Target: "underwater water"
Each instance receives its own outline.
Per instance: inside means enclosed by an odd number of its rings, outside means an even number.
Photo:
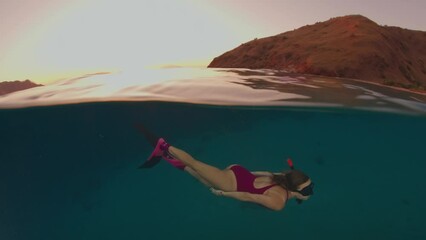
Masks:
[[[249,79],[244,75],[232,76],[231,81],[238,85],[229,93],[224,82],[222,92],[214,92],[207,96],[205,91],[210,85],[195,86],[196,78],[181,81],[190,85],[191,95],[176,102],[178,93],[169,82],[154,83],[143,87],[145,96],[155,97],[151,100],[133,99],[141,86],[121,86],[119,92],[127,92],[126,98],[112,90],[108,92],[110,99],[96,91],[98,99],[89,98],[75,84],[82,84],[86,78],[66,82],[70,88],[53,90],[49,87],[23,91],[0,98],[0,173],[0,239],[232,239],[289,238],[318,239],[425,239],[426,165],[425,151],[426,121],[423,96],[401,92],[389,93],[389,89],[346,81],[346,89],[322,85],[324,80],[297,77],[304,82],[296,82],[293,77],[283,76],[287,87],[275,80],[251,74]],[[315,184],[315,193],[310,200],[300,205],[291,200],[283,211],[275,212],[259,206],[213,195],[208,189],[186,174],[163,162],[151,169],[137,169],[153,150],[134,126],[142,124],[174,145],[185,150],[198,159],[221,168],[237,162],[252,170],[280,171],[287,168],[285,161],[290,156],[296,167],[310,175]],[[342,91],[348,91],[344,98],[332,97],[333,93],[340,96]],[[87,101],[73,97],[83,95]],[[84,103],[62,105],[79,101]],[[84,87],[84,92],[94,89]]]

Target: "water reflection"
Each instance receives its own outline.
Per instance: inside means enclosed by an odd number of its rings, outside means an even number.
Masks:
[[[290,73],[283,71],[269,70],[179,68],[172,69],[142,70],[138,72],[96,73],[59,81],[51,85],[25,90],[0,97],[0,108],[13,108],[88,102],[113,101],[165,101],[218,105],[265,106],[288,106],[352,108],[384,111],[426,114],[426,95],[382,86],[360,81]]]
[[[297,102],[303,102],[308,105],[313,102],[320,103],[337,103],[348,108],[371,109],[386,111],[405,111],[426,112],[426,95],[424,94],[407,91],[355,80],[296,74],[283,71],[275,71],[271,70],[265,71],[243,70],[234,69],[230,70],[222,70],[220,71],[236,73],[241,76],[245,81],[233,83],[240,84],[256,89],[270,89],[285,93],[289,92],[304,95],[310,98],[300,99]],[[284,103],[288,99],[281,99]]]

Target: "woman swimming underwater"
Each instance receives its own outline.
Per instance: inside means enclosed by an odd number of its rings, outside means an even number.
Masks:
[[[260,204],[270,209],[278,211],[284,208],[288,200],[295,198],[300,203],[310,197],[313,193],[313,183],[310,178],[300,171],[294,169],[292,162],[288,160],[291,170],[285,171],[281,173],[259,172],[250,172],[242,166],[234,164],[222,170],[195,159],[190,155],[184,151],[168,144],[163,138],[157,138],[154,150],[146,162],[139,167],[144,168],[148,168],[157,164],[162,158],[177,168],[186,171],[211,189],[212,193],[218,196],[230,197],[241,201],[245,201]]]

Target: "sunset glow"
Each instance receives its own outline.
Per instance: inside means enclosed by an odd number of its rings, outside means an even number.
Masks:
[[[29,79],[42,83],[48,83],[63,78],[99,71],[117,71],[132,69],[184,66],[205,67],[215,57],[249,40],[276,34],[317,21],[324,20],[339,15],[354,13],[364,13],[380,24],[398,24],[392,21],[385,17],[394,10],[381,9],[382,16],[369,14],[370,9],[355,1],[347,1],[336,10],[332,0],[322,1],[249,1],[236,0],[202,1],[190,0],[168,1],[137,1],[127,0],[119,1],[97,0],[90,1],[80,0],[75,1],[29,0],[7,0],[0,3],[0,12],[3,19],[0,24],[0,29],[5,35],[0,38],[0,81]],[[378,4],[384,1],[369,1],[371,9],[377,9]],[[389,6],[398,7],[399,1],[392,1]],[[422,1],[412,0],[416,5],[425,5]],[[423,22],[420,18],[425,16],[416,15],[416,22]],[[402,11],[412,11],[405,8],[398,9]]]

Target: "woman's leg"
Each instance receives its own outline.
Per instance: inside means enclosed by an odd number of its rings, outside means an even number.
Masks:
[[[207,186],[211,186],[218,189],[226,191],[236,191],[236,182],[234,174],[231,170],[222,170],[199,161],[195,159],[190,155],[184,151],[172,146],[168,147],[168,153],[181,161],[188,167],[192,169],[195,173],[199,175],[199,178],[193,175],[196,179],[204,179]]]
[[[207,181],[200,176],[196,171],[189,167],[187,165],[184,169],[184,171],[188,173],[199,181],[203,184],[208,187],[212,187],[212,185]]]

